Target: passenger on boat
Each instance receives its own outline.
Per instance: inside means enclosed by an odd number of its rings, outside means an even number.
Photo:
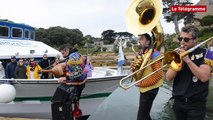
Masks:
[[[54,66],[55,66],[61,62],[60,57],[60,55],[56,55],[53,65]]]
[[[6,78],[12,79],[10,78],[15,78],[15,69],[17,65],[16,58],[15,56],[11,56],[11,62],[7,64],[5,74],[6,74]]]
[[[69,82],[66,84],[71,86],[70,87],[74,86],[76,88],[76,92],[77,100],[79,100],[83,89],[84,89],[86,80],[87,80],[87,76],[85,66],[85,60],[84,56],[79,53],[78,54],[78,50],[69,46],[70,45],[62,45],[59,50],[62,54],[65,59],[66,57],[66,73],[65,77],[60,77],[58,80],[59,83]],[[69,83],[70,81],[70,85]]]
[[[40,79],[41,73],[41,69],[42,69],[34,59],[35,58],[30,58],[29,63],[29,65],[27,67],[27,75],[28,79]]]
[[[48,58],[47,54],[44,54],[43,57],[43,59],[38,63],[42,69],[48,68],[50,65],[50,60]],[[41,79],[48,79],[49,78],[49,74],[51,74],[47,72],[43,72],[41,76]]]
[[[25,65],[24,67],[24,60],[23,59],[19,59],[17,66],[15,70],[15,78],[18,79],[27,79],[26,71],[27,72]]]
[[[29,64],[29,59],[28,58],[24,58],[24,65],[26,68]]]
[[[86,67],[87,77],[92,77],[92,70],[94,69],[92,65],[90,56],[87,56],[86,63]]]

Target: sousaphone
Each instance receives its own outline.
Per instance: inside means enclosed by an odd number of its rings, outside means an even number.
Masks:
[[[127,11],[125,21],[126,19],[126,25],[130,33],[135,34],[137,35],[146,33],[152,31],[150,32],[157,33],[163,33],[163,31],[160,23],[160,19],[162,15],[163,9],[163,7],[162,0],[134,0],[129,7]],[[156,47],[158,48],[161,44],[163,42],[163,38],[159,38],[155,36],[154,36],[156,40]]]
[[[143,76],[143,70],[142,68],[147,64],[154,49],[159,49],[164,39],[164,35],[162,25],[161,27],[160,19],[162,15],[163,9],[163,5],[161,0],[134,0],[129,7],[126,14],[126,25],[130,33],[138,35],[143,34],[150,32],[151,32],[153,36],[153,40],[151,45],[150,48],[151,48],[147,53],[147,54],[142,56],[141,60],[136,57],[135,61],[137,64],[138,65],[130,69],[132,69],[132,70],[134,81],[140,80]],[[126,83],[126,78],[131,77],[131,75],[120,80],[120,86],[124,86],[123,83]],[[145,84],[147,85],[142,85],[145,86],[150,86],[150,84]],[[148,82],[146,83],[150,83],[152,82]]]
[[[160,20],[160,17],[161,19],[163,9],[162,2],[161,0],[134,0],[128,9],[126,15],[126,24],[129,31],[134,34],[141,34],[149,32],[155,27]]]

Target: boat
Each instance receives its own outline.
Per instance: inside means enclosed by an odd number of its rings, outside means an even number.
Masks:
[[[10,80],[10,83],[14,86],[16,93],[15,99],[12,102],[8,103],[0,103],[0,116],[19,117],[36,118],[43,118],[50,119],[51,117],[51,99],[55,92],[57,87],[60,85],[57,81],[57,79],[44,79],[40,80],[36,79],[27,80],[21,79],[17,79],[13,80]],[[97,75],[97,70],[99,76],[91,77],[89,77],[85,87],[82,93],[80,101],[80,108],[82,109],[83,115],[89,115],[96,110],[97,107],[119,86],[119,80],[125,75],[116,75],[117,70],[113,70],[108,68],[94,68],[93,73]],[[0,84],[4,84],[9,79],[0,79]],[[102,73],[102,77],[100,73],[100,71]]]
[[[49,79],[29,79],[31,80],[23,79],[4,79],[4,62],[10,59],[11,56],[14,55],[18,58],[32,58],[30,57],[38,58],[42,58],[43,54],[47,54],[49,58],[50,57],[54,57],[61,53],[53,48],[41,42],[35,40],[35,28],[28,25],[14,23],[10,21],[0,21],[0,27],[1,31],[4,31],[4,34],[0,34],[0,60],[3,65],[0,64],[0,98],[2,94],[10,94],[12,99],[0,104],[0,116],[16,117],[41,118],[52,119],[51,108],[51,99],[58,86],[61,85],[57,82],[57,78]],[[82,110],[83,115],[90,115],[105,99],[108,96],[119,86],[119,80],[123,77],[127,75],[123,74],[118,74],[117,70],[115,70],[105,67],[94,67],[94,70],[92,72],[93,76],[88,78],[86,85],[82,93],[80,100],[80,107]],[[2,85],[8,85],[8,81],[14,88],[15,93],[14,96],[6,91],[8,90],[3,89]],[[19,31],[15,37],[13,32],[16,32]],[[10,51],[6,50],[10,47]]]

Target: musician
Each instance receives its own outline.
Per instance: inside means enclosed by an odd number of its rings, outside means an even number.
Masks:
[[[179,71],[178,71],[170,67],[166,73],[166,79],[170,81],[174,80],[173,84],[173,88],[172,95],[174,99],[173,109],[175,113],[176,119],[177,120],[204,120],[206,111],[206,105],[208,93],[209,80],[211,75],[211,67],[207,64],[211,63],[212,65],[213,61],[210,59],[213,58],[212,54],[209,50],[202,48],[199,47],[187,55],[183,58],[183,63],[184,61],[183,68]],[[179,51],[178,49],[179,54],[180,54],[192,48],[197,45],[199,37],[199,30],[194,26],[187,26],[183,27],[178,38],[179,42],[182,47]]]
[[[71,85],[69,86],[75,86],[76,90],[77,100],[81,99],[80,98],[81,93],[85,86],[85,82],[87,78],[84,59],[83,55],[82,55],[76,51],[78,50],[70,47],[71,46],[66,45],[62,45],[59,50],[62,54],[65,59],[66,57],[66,73],[65,77],[60,77],[58,80],[59,83],[62,83],[66,81],[66,82],[70,82]]]
[[[150,113],[153,102],[158,92],[159,88],[162,84],[163,83],[162,76],[162,71],[159,71],[155,73],[154,74],[138,84],[135,86],[139,87],[140,93],[139,107],[138,109],[137,120],[151,120],[151,118]],[[149,55],[147,64],[153,61],[154,60],[156,60],[161,53],[158,51],[153,49],[152,46],[152,39],[150,35],[146,33],[138,36],[139,38],[139,49],[141,49],[141,51],[139,53],[140,56],[143,56],[143,58],[148,55],[150,51],[151,51],[150,57]],[[158,61],[144,69],[142,75],[141,74],[137,74],[136,77],[138,77],[138,75],[140,79],[145,76],[162,67],[162,60],[160,60]],[[135,68],[139,69],[138,62],[133,62],[132,64],[131,62],[131,67],[132,71],[134,71],[137,69]],[[144,60],[143,61],[144,63]]]

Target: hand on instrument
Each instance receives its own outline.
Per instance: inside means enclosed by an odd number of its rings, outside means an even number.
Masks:
[[[187,54],[184,58],[183,56],[183,61],[187,63],[188,64],[191,60]]]
[[[180,49],[177,50],[177,53],[180,54],[184,52],[185,52],[185,50],[180,48]]]
[[[136,61],[133,61],[130,65],[131,69],[134,69],[135,68],[137,64]]]
[[[66,77],[61,77],[58,79],[58,83],[63,83],[66,79]]]
[[[137,87],[141,87],[140,83],[138,83],[134,85]]]
[[[131,70],[134,71],[139,69],[141,64],[142,64],[143,60],[141,59],[136,59],[136,60],[132,62],[130,66],[131,66]]]
[[[183,57],[183,61],[187,63],[190,61],[191,61],[191,60],[188,55],[187,53],[187,55]],[[183,49],[179,49],[178,52],[180,54],[186,51]]]

